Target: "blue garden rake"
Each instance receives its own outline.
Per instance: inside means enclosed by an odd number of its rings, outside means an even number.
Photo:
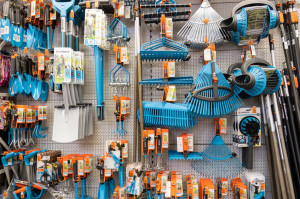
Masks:
[[[117,64],[110,70],[109,85],[113,87],[120,86],[130,86],[130,74],[126,68],[120,64]]]
[[[200,173],[207,176],[211,178],[232,178],[239,174],[244,170],[244,166],[238,157],[236,153],[232,152],[224,142],[220,134],[219,128],[219,124],[217,122],[216,135],[209,146],[202,152],[203,159],[200,164],[196,161],[192,163],[192,167]]]
[[[178,61],[187,61],[191,58],[189,57],[187,48],[185,45],[170,39],[164,37],[157,39],[158,40],[151,41],[142,45],[141,48],[140,55],[141,53],[141,59],[144,61],[152,61],[152,60],[156,61],[160,60],[165,61],[173,60]],[[165,50],[165,48],[172,49],[170,50]],[[164,50],[158,50],[162,48]]]
[[[192,127],[193,127],[194,123],[195,123],[194,118],[190,113],[186,105],[184,104],[178,103],[158,102],[144,101],[143,104],[143,114],[144,124],[147,126],[165,127],[169,127],[179,129],[188,129]],[[140,114],[138,112],[138,118]]]
[[[193,78],[192,76],[189,76],[185,77],[176,77],[166,78],[150,79],[142,80],[140,83],[139,81],[139,85],[192,85],[193,83]]]
[[[220,117],[231,113],[235,111],[242,103],[238,95],[236,95],[223,74],[220,69],[214,61],[207,64],[202,68],[195,81],[195,84],[189,94],[184,103],[187,104],[188,111],[191,111],[193,116],[200,117],[211,118]]]

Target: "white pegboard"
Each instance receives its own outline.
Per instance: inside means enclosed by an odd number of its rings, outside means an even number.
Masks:
[[[48,104],[48,119],[43,125],[49,127],[47,138],[35,140],[38,148],[62,150],[63,155],[74,153],[91,153],[96,157],[104,155],[105,145],[105,141],[111,139],[115,139],[113,132],[116,127],[114,112],[114,104],[108,77],[109,71],[115,64],[115,52],[112,50],[104,52],[104,90],[105,112],[105,121],[96,121],[96,99],[94,59],[94,49],[83,45],[83,33],[80,36],[80,50],[85,53],[85,84],[82,89],[84,102],[93,104],[94,118],[94,134],[81,140],[71,143],[66,144],[58,143],[51,141],[54,110],[54,106],[63,104],[62,95],[50,92],[47,102],[35,101],[29,98],[18,96],[18,104],[34,105],[43,104]],[[176,149],[176,136],[182,133],[194,133],[195,151],[203,151],[214,137],[214,123],[213,119],[198,119],[195,127],[190,130],[178,130],[170,129],[170,149]],[[217,47],[217,64],[224,73],[230,64],[237,62],[241,60],[242,47],[237,46],[232,43],[227,43]],[[192,76],[195,78],[203,66],[202,59],[202,53],[200,50],[193,49],[189,50],[191,56],[191,61],[176,63],[176,76]],[[128,35],[132,38],[128,44],[130,64],[126,67],[131,75],[131,86],[128,91],[128,96],[131,97],[131,106],[133,107],[134,99],[134,69],[135,65],[134,48],[134,23],[130,20],[123,20],[128,29]],[[263,173],[266,177],[266,198],[271,198],[269,176],[267,162],[267,157],[263,138],[261,148],[254,148],[255,161],[253,170]],[[197,180],[205,176],[196,172],[191,166],[191,161],[169,161],[165,151],[162,157],[166,170],[182,171],[183,175],[196,174]],[[162,62],[156,62],[151,63],[147,62],[143,64],[143,78],[162,78]],[[223,1],[219,0],[213,0],[211,5],[219,14],[225,18],[230,16],[232,7],[240,0]],[[131,115],[124,120],[124,128],[128,131],[123,139],[129,140],[129,158],[127,162],[132,161],[133,139],[133,108],[132,109]],[[277,68],[281,69],[284,58],[279,30],[277,29],[272,31],[275,41],[275,53]],[[91,175],[87,178],[88,191],[89,195],[96,197],[98,190],[98,171],[94,170]],[[144,89],[144,100],[160,101],[162,92],[157,90],[153,87],[146,86]],[[256,51],[258,56],[271,61],[267,39],[266,39],[256,46]],[[223,136],[224,141],[234,151],[241,155],[241,150],[232,146],[232,139],[231,137],[233,117],[227,115],[228,121],[228,134]],[[141,34],[141,44],[148,42],[150,38],[150,33],[149,29],[142,23]],[[177,94],[178,102],[183,102],[184,95],[188,93],[189,87],[177,87]],[[245,106],[259,106],[259,101],[257,97],[250,100],[243,100]],[[174,40],[182,41],[176,34],[184,23],[180,22],[174,27]],[[55,37],[54,46],[60,47],[60,34],[58,27],[55,32]],[[151,32],[152,40],[159,38],[159,27]],[[198,9],[200,5],[192,5],[193,14]],[[188,2],[194,4],[199,4],[200,0],[192,0]],[[74,194],[72,194],[65,198],[74,198]],[[182,0],[177,0],[178,3],[186,3]],[[242,172],[241,177],[245,178]],[[231,194],[225,198],[230,198]],[[201,160],[198,164],[201,165]],[[50,198],[46,196],[43,198]]]

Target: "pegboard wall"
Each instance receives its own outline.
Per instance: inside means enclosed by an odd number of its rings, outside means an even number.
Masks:
[[[113,133],[116,127],[116,123],[114,114],[115,104],[112,99],[113,95],[112,89],[109,85],[109,71],[115,64],[115,53],[112,49],[104,52],[104,90],[105,112],[105,121],[96,121],[96,93],[94,61],[94,53],[93,48],[88,47],[83,44],[83,30],[81,30],[80,39],[80,51],[85,52],[85,83],[82,89],[84,103],[93,103],[94,134],[81,140],[70,143],[58,143],[52,141],[52,133],[54,117],[54,106],[63,104],[62,95],[49,92],[48,100],[45,103],[21,96],[17,97],[17,104],[34,105],[46,104],[48,107],[47,121],[42,124],[49,128],[46,138],[35,140],[38,148],[44,149],[61,150],[63,155],[74,153],[84,154],[87,153],[93,154],[95,158],[104,155],[105,151],[105,141],[116,139]],[[132,84],[128,90],[126,95],[131,98],[131,115],[124,120],[124,127],[127,133],[123,138],[129,140],[129,157],[125,162],[132,162],[133,124],[133,105],[135,101],[134,96],[134,69],[135,65],[134,44],[134,22],[130,20],[122,20],[128,28],[128,34],[131,38],[128,44],[128,48],[130,64],[125,67],[130,73],[131,82]],[[191,130],[178,130],[170,129],[170,149],[176,149],[176,136],[185,133],[190,133],[194,134],[194,139],[195,151],[202,152],[208,144],[209,145],[214,136],[214,119],[198,119],[197,124]],[[223,72],[226,72],[230,64],[237,62],[241,60],[242,47],[235,46],[233,43],[224,43],[223,45],[216,47],[217,55],[217,60],[216,62]],[[176,63],[176,76],[192,76],[195,78],[200,71],[203,65],[202,60],[203,51],[199,50],[189,49],[191,56],[191,60],[187,62],[180,62]],[[264,143],[264,136],[262,136],[262,146],[254,149],[254,154],[255,158],[253,171],[262,172],[266,177],[266,198],[271,198],[271,194],[266,151]],[[191,166],[191,161],[169,161],[165,150],[162,160],[166,170],[173,171],[181,171],[184,176],[191,174],[195,174],[197,179],[205,177],[196,172]],[[236,0],[212,0],[211,5],[224,19],[230,16],[232,8],[240,1]],[[156,78],[162,78],[162,62],[145,62],[143,65],[143,79]],[[275,47],[276,67],[281,69],[284,58],[279,30],[277,28],[273,33],[275,41]],[[226,144],[241,158],[241,148],[232,146],[233,116],[227,116],[228,120],[228,134],[222,136]],[[88,194],[96,198],[98,190],[98,171],[95,169],[87,179]],[[141,32],[141,44],[148,42],[151,38],[153,40],[159,37],[159,28],[150,31],[146,25],[142,23]],[[162,91],[157,91],[155,87],[144,86],[144,101],[161,101]],[[266,39],[256,46],[257,57],[262,57],[271,62],[268,40]],[[178,102],[183,102],[185,96],[190,88],[186,86],[181,87],[177,86],[177,96]],[[245,107],[260,106],[258,97],[250,100],[243,100]],[[174,27],[174,40],[181,41],[177,34],[184,22],[177,22]],[[54,47],[61,47],[59,27],[55,33]],[[199,0],[193,0],[188,2],[197,5],[192,5],[193,14],[200,7]],[[66,198],[74,198],[74,193],[67,196]],[[177,3],[186,3],[186,1],[181,0],[177,0]],[[299,3],[295,6],[299,11]],[[44,198],[51,198],[47,194]],[[241,177],[244,178],[244,173],[241,173]],[[231,194],[225,198],[231,198]],[[157,157],[154,154],[153,159]],[[197,162],[201,165],[201,161]]]

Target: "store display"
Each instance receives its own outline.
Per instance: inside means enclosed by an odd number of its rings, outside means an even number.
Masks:
[[[121,199],[156,198],[189,199],[266,198],[297,199],[300,194],[300,152],[297,131],[300,126],[300,110],[298,90],[300,62],[299,58],[298,11],[295,1],[275,2],[253,0],[237,3],[232,2],[196,1],[191,3],[178,0],[116,0],[89,1],[59,0],[45,1],[33,0],[25,1],[5,0],[2,4],[2,12],[0,22],[0,186],[0,198],[11,199],[67,198],[86,199]],[[278,36],[282,39],[282,47],[275,48]],[[221,16],[231,16],[225,20]],[[215,135],[211,134],[214,125]],[[275,31],[278,25],[280,33]]]

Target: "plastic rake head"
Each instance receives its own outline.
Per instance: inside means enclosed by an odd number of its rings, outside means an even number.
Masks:
[[[163,37],[156,40],[143,44],[140,51],[142,61],[169,61],[173,60],[178,61],[187,61],[190,59],[186,45],[180,43],[170,39]]]
[[[194,123],[195,123],[194,118],[190,113],[185,104],[178,103],[158,102],[154,102],[144,101],[143,104],[143,108],[144,126],[148,126],[169,127],[179,129],[188,129],[192,127],[193,127]]]
[[[195,117],[200,117],[211,118],[220,117],[229,114],[233,112],[243,104],[239,97],[233,90],[230,86],[225,77],[215,62],[211,62],[201,68],[202,69],[195,80],[195,84],[192,90],[188,95],[184,103],[187,104],[187,107]],[[215,77],[212,75],[215,74]]]
[[[236,154],[232,152],[224,142],[221,136],[215,136],[210,145],[201,153],[203,157],[203,159],[200,163],[196,161],[192,163],[192,167],[200,173],[207,176],[211,178],[233,178],[241,173],[244,169],[245,168],[242,163],[239,159]]]
[[[208,1],[209,0],[204,0],[200,7],[188,21],[182,28],[178,33],[178,35],[184,38],[187,42],[198,44],[218,43],[222,42],[228,33],[225,30],[221,29],[220,24],[223,19],[210,5]]]

